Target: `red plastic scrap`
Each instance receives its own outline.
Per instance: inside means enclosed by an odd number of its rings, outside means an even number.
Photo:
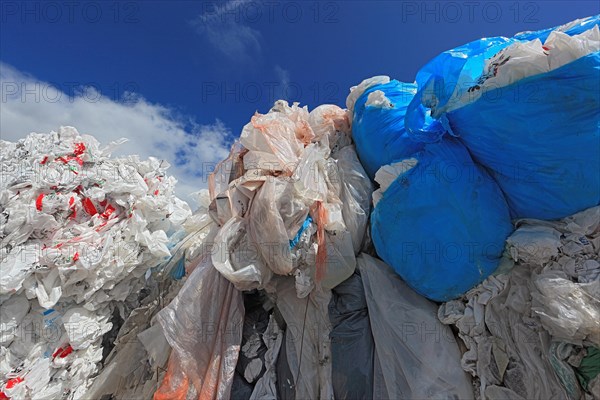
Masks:
[[[9,379],[6,384],[6,389],[11,389],[17,384],[23,382],[24,379],[21,377],[17,377],[15,378]]]
[[[66,347],[59,355],[60,358],[64,358],[66,357],[73,352],[73,349],[71,345],[70,345]]]
[[[62,348],[64,347],[59,347],[52,355],[53,360],[55,357],[64,358],[66,357],[73,352],[73,349],[71,345],[66,346],[68,347]]]
[[[52,357],[53,359],[57,357],[63,350],[62,346],[61,348],[60,346],[52,355]]]
[[[10,400],[10,398],[2,391],[0,391],[0,400]]]
[[[79,156],[85,153],[86,147],[84,143],[76,143],[75,146],[73,153],[75,156]]]
[[[42,211],[43,203],[43,199],[45,195],[45,194],[42,193],[37,197],[36,202],[36,208],[38,211]]]
[[[75,262],[79,259],[79,255],[78,252],[76,252],[73,257],[73,262]]]
[[[97,214],[97,212],[96,208],[90,198],[85,198],[82,200],[82,204],[84,209],[88,214],[92,216],[96,214]]]
[[[48,160],[48,156],[46,155],[40,163],[42,165],[46,164],[46,163]]]
[[[110,219],[108,218],[113,214],[116,209],[110,204],[108,204],[104,211],[100,216],[106,219]]]

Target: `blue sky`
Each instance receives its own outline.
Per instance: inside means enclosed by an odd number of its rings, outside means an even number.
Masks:
[[[255,111],[267,112],[275,98],[283,98],[313,107],[323,103],[335,103],[343,106],[350,87],[370,76],[384,74],[403,81],[413,81],[418,68],[440,52],[484,36],[510,36],[520,31],[535,30],[562,24],[578,18],[600,13],[600,3],[596,1],[317,1],[110,1],[0,2],[0,71],[3,81],[2,107],[9,110],[0,114],[0,131],[3,139],[16,140],[32,130],[49,131],[61,124],[78,126],[101,139],[113,139],[105,130],[124,132],[137,144],[143,138],[137,130],[145,130],[153,145],[138,147],[143,156],[160,152],[160,142],[176,136],[180,147],[163,155],[181,169],[177,172],[192,178],[194,169],[202,168],[197,161],[215,161],[222,157],[228,145]],[[13,82],[43,82],[63,95],[59,101],[44,92],[38,94],[14,93]],[[127,126],[128,110],[142,118],[137,125]]]

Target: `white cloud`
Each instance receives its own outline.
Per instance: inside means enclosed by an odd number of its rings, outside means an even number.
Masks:
[[[1,106],[0,111],[0,139],[12,141],[19,140],[31,132],[49,132],[57,129],[62,125],[74,126],[82,133],[94,135],[102,144],[124,137],[130,139],[112,154],[117,155],[137,154],[144,158],[151,156],[166,160],[171,164],[170,173],[178,179],[177,194],[187,201],[191,201],[189,194],[207,186],[206,176],[214,164],[228,155],[230,132],[219,119],[209,125],[200,125],[191,120],[185,120],[167,107],[149,102],[139,95],[131,94],[121,103],[102,96],[92,88],[84,88],[72,97],[48,83],[43,82],[0,61]]]
[[[241,64],[254,63],[262,51],[261,44],[261,35],[259,31],[255,29],[243,24],[245,9],[251,0],[233,0],[227,2],[220,6],[215,5],[213,9],[207,10],[192,21],[191,24],[199,35],[207,40],[210,45],[219,51],[231,61],[237,62]]]
[[[288,88],[290,84],[290,75],[289,71],[285,69],[278,65],[275,65],[274,70],[278,80],[279,85],[277,87],[276,99],[281,99],[290,100],[286,97],[289,97]]]

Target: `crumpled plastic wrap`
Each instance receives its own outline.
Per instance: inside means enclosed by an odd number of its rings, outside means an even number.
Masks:
[[[197,251],[201,266],[191,272],[178,296],[157,317],[173,350],[161,387],[155,392],[155,399],[195,397],[204,398],[226,398],[236,380],[236,394],[252,392],[251,398],[276,396],[276,373],[277,353],[282,345],[287,357],[297,398],[332,398],[331,353],[328,344],[330,328],[327,311],[332,289],[354,273],[357,255],[363,246],[370,210],[372,185],[357,157],[350,134],[349,112],[334,105],[322,105],[313,110],[279,100],[267,114],[255,114],[243,130],[239,142],[234,143],[228,158],[219,163],[209,178],[208,223],[198,212],[190,218],[205,221],[201,240],[211,247]],[[281,316],[279,323],[272,322],[263,337],[269,348],[264,361],[267,372],[254,384],[263,364],[257,358],[243,368],[244,376],[235,380],[235,364],[242,339],[237,333],[223,338],[209,331],[209,341],[200,340],[202,334],[191,337],[181,332],[202,332],[206,323],[233,329],[245,316],[239,291],[257,289],[268,293]],[[174,268],[175,256],[164,269],[165,273]],[[318,332],[311,332],[318,325]]]
[[[114,328],[115,314],[124,320],[138,305],[149,274],[170,256],[170,239],[191,214],[188,204],[173,195],[175,179],[165,174],[169,163],[153,158],[141,160],[136,156],[110,158],[110,152],[121,142],[115,142],[103,147],[92,136],[79,134],[74,127],[61,127],[58,131],[47,134],[33,133],[15,143],[0,141],[0,160],[2,172],[0,182],[0,303],[2,311],[0,326],[0,389],[6,397],[24,399],[61,398],[74,399],[83,398],[103,360],[104,338]]]
[[[445,303],[439,307],[438,316],[443,323],[455,325],[466,347],[462,360],[462,367],[474,377],[477,384],[477,398],[495,400],[510,398],[578,399],[591,398],[578,383],[573,368],[579,367],[574,356],[587,348],[598,347],[600,338],[599,289],[600,264],[598,260],[600,253],[600,207],[594,207],[558,221],[543,221],[530,219],[516,220],[516,231],[507,239],[506,260],[497,273],[467,293],[463,298]]]

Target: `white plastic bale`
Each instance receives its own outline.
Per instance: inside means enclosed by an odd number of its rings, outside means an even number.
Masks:
[[[99,370],[102,357],[102,339],[111,327],[110,319],[117,308],[123,316],[137,304],[148,270],[160,264],[169,254],[169,238],[192,213],[186,203],[174,197],[173,188],[176,180],[166,175],[167,163],[157,159],[140,160],[137,156],[111,158],[110,153],[122,140],[102,148],[93,137],[79,134],[74,127],[61,127],[58,131],[47,134],[31,134],[15,143],[0,141],[2,175],[0,179],[0,304],[3,312],[8,311],[13,302],[23,303],[22,311],[10,316],[12,323],[1,321],[3,346],[0,359],[0,390],[5,391],[8,377],[24,379],[13,388],[18,391],[17,398],[82,398]]]

